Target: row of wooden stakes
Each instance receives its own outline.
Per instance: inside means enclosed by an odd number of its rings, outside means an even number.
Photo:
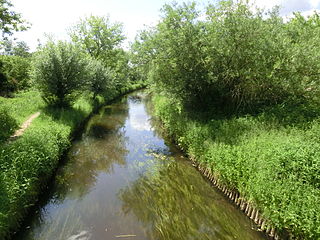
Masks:
[[[218,178],[215,177],[208,168],[202,166],[196,162],[197,161],[192,160],[194,166],[216,187],[221,191],[235,204],[256,224],[258,229],[261,231],[265,232],[271,239],[280,240],[280,237],[276,230],[267,220],[263,218],[261,214],[257,208],[253,206],[236,191],[228,189],[225,185],[221,183]]]

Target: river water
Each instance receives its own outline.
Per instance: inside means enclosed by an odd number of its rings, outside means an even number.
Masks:
[[[110,240],[114,239],[151,240],[227,240],[231,239],[248,240],[266,239],[261,233],[254,230],[252,223],[223,196],[211,186],[172,143],[162,136],[158,122],[152,118],[150,102],[145,92],[139,91],[125,97],[113,104],[106,106],[96,115],[91,118],[81,138],[73,143],[65,162],[59,169],[55,179],[47,194],[28,219],[22,231],[16,235],[14,239],[59,240]]]

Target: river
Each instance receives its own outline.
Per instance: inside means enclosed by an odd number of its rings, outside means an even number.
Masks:
[[[90,119],[81,137],[74,141],[65,161],[59,169],[53,182],[41,200],[39,204],[29,216],[22,230],[13,239],[60,240],[110,240],[114,239],[151,240],[227,240],[231,239],[248,240],[266,239],[263,234],[254,230],[254,226],[248,218],[234,206],[218,191],[210,185],[175,146],[162,133],[159,124],[153,117],[149,98],[144,91],[139,91],[122,98],[113,104],[103,107],[100,112]]]

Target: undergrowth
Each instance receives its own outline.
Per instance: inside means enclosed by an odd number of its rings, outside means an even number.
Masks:
[[[270,220],[275,227],[280,230],[287,230],[300,239],[320,239],[320,142],[319,138],[320,124],[319,112],[314,112],[312,116],[304,116],[302,108],[286,110],[286,118],[281,117],[283,106],[275,106],[255,116],[237,116],[225,118],[212,118],[204,119],[197,114],[184,112],[181,107],[167,97],[155,96],[153,100],[156,113],[163,123],[165,128],[187,154],[206,166],[230,187],[236,189],[263,212],[264,217]]]

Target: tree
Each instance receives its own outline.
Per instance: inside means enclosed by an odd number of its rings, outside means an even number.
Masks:
[[[131,69],[134,75],[133,78],[136,80],[148,80],[148,75],[152,67],[152,63],[157,54],[155,42],[157,32],[155,28],[150,28],[140,32],[136,37],[134,42],[131,44],[130,53],[130,59]]]
[[[29,57],[30,55],[30,49],[26,42],[22,41],[18,41],[13,48],[13,55],[23,57]]]
[[[9,39],[4,39],[1,43],[0,41],[1,50],[2,48],[1,54],[8,55],[12,55],[13,53],[13,41]]]
[[[181,102],[186,106],[195,106],[195,103],[200,108],[204,107],[207,101],[208,94],[206,94],[210,89],[208,78],[209,73],[206,67],[206,58],[205,51],[207,43],[203,22],[199,20],[199,13],[194,2],[190,4],[184,4],[180,6],[176,4],[170,5],[164,5],[162,10],[163,16],[156,29],[156,34],[151,42],[147,40],[144,44],[152,44],[156,49],[150,52],[148,45],[145,49],[140,46],[141,52],[149,62],[149,57],[153,57],[151,72],[149,76],[156,84],[157,88],[165,90],[171,96]],[[142,37],[150,38],[148,35]]]
[[[22,31],[27,29],[28,28],[25,24],[25,21],[21,18],[21,14],[14,12],[11,8],[13,7],[12,3],[8,0],[0,0],[0,30],[2,33],[3,38],[6,35],[10,35],[15,31]]]
[[[93,94],[93,98],[95,99],[97,95],[101,94],[106,93],[107,90],[112,89],[114,85],[111,71],[105,67],[104,66],[101,62],[95,59],[91,59],[88,67],[89,67],[90,71],[89,72],[90,76],[89,85],[89,90],[94,93]]]
[[[114,60],[116,53],[116,49],[120,48],[120,45],[125,38],[122,32],[122,24],[118,23],[111,23],[108,17],[103,17],[91,16],[84,19],[81,19],[79,23],[70,30],[70,34],[72,41],[78,44],[82,47],[93,57],[97,59],[101,60],[107,65],[113,65]]]
[[[91,16],[81,20],[78,24],[71,29],[69,33],[73,42],[77,44],[95,59],[101,61],[105,67],[111,71],[114,78],[114,81],[119,89],[126,84],[128,77],[128,60],[127,55],[124,51],[120,46],[125,38],[122,32],[122,24],[118,23],[111,23],[108,17]]]
[[[88,76],[86,68],[88,62],[86,56],[75,46],[69,43],[60,41],[57,43],[50,41],[36,54],[33,66],[33,70],[32,74],[34,79],[42,93],[43,99],[50,105],[55,105],[59,107],[69,106],[76,98],[80,92],[87,84]]]
[[[14,42],[12,40],[8,39],[4,39],[0,45],[2,45],[1,47],[2,49],[1,54],[6,55],[13,55],[23,57],[29,57],[30,55],[30,49],[26,42],[22,41]]]

